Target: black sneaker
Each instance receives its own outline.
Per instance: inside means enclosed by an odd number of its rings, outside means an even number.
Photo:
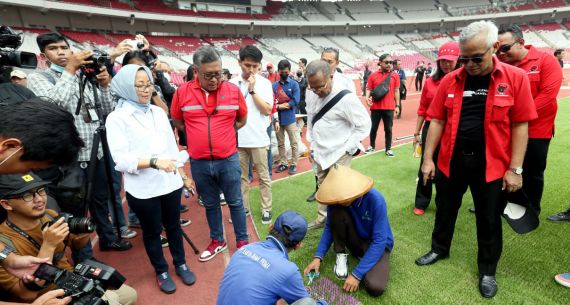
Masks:
[[[554,215],[549,216],[547,219],[551,221],[556,222],[570,221],[570,208],[569,210],[558,213]]]
[[[289,168],[288,173],[289,175],[293,175],[297,173],[297,170],[296,165],[291,165]]]
[[[270,211],[263,211],[262,214],[262,219],[261,217],[262,224],[270,224],[272,221],[272,215]]]
[[[190,210],[189,209],[186,205],[185,205],[180,205],[180,213],[184,213]]]
[[[315,195],[316,197],[316,191],[310,195],[306,200],[308,202],[312,202],[316,200]]]
[[[191,220],[187,219],[180,219],[180,225],[183,227],[185,227],[191,224]]]
[[[123,239],[119,239],[107,245],[100,244],[100,247],[99,245],[101,251],[124,251],[128,250],[132,248],[132,244],[128,241]]]
[[[161,246],[164,248],[169,246],[168,239],[165,237],[161,235],[160,238],[161,242]]]
[[[280,173],[288,169],[288,166],[284,164],[280,164],[276,170],[275,169],[275,173]]]

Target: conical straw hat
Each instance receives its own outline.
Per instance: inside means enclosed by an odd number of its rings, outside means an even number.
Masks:
[[[373,186],[373,179],[362,174],[348,167],[334,164],[330,169],[324,181],[319,187],[318,191],[315,197],[318,202],[325,205],[342,204],[351,202],[367,193]]]

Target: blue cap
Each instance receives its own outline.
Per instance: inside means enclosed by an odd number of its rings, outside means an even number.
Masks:
[[[275,221],[274,228],[284,237],[291,241],[296,242],[303,240],[307,232],[307,222],[305,217],[293,211],[289,210],[279,215]]]

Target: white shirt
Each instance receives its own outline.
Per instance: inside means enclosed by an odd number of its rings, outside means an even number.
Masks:
[[[115,169],[124,173],[124,187],[126,192],[139,199],[146,199],[156,197],[170,193],[182,187],[183,183],[181,177],[177,171],[174,174],[151,168],[137,170],[139,159],[149,159],[154,156],[160,159],[178,159],[179,151],[168,118],[163,110],[157,106],[151,105],[149,110],[145,113],[129,103],[124,103],[121,108],[114,110],[108,117],[106,123],[110,152],[116,164]]]
[[[353,80],[349,78],[343,74],[338,72],[338,71],[333,74],[333,89],[337,89],[340,91],[346,89],[347,89],[356,94],[356,88]]]
[[[270,140],[267,134],[267,129],[270,123],[270,119],[268,115],[262,114],[256,105],[251,94],[249,94],[249,81],[243,79],[241,75],[231,79],[230,82],[238,86],[240,89],[245,99],[248,111],[246,125],[238,130],[238,147],[256,148],[270,146]],[[257,95],[265,102],[269,105],[273,106],[273,89],[270,81],[262,76],[255,73],[255,83],[254,87],[255,95]]]
[[[331,166],[346,153],[353,154],[358,149],[365,150],[360,142],[369,135],[371,124],[370,118],[365,108],[355,93],[348,93],[318,121],[315,126],[312,126],[312,120],[319,111],[338,93],[342,91],[333,86],[333,89],[329,95],[324,98],[319,98],[317,94],[307,95],[307,106],[306,108],[308,116],[307,133],[307,138],[314,153],[314,159],[324,170]]]

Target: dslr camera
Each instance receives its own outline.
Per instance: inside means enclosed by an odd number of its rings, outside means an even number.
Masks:
[[[110,64],[111,60],[109,55],[107,53],[94,48],[92,55],[85,60],[92,61],[92,63],[81,66],[81,71],[91,80],[96,81],[96,77],[101,71],[101,67],[105,66]]]
[[[86,260],[81,263],[77,264],[73,272],[62,269],[46,263],[42,263],[34,273],[34,277],[45,280],[47,284],[54,284],[65,291],[65,296],[72,296],[72,305],[100,305],[109,304],[102,297],[107,289],[119,289],[125,281],[124,276],[119,273],[116,269],[104,264],[90,260]]]
[[[47,226],[51,225],[57,221],[61,218],[63,218],[65,223],[67,223],[69,227],[70,233],[75,234],[92,233],[95,229],[94,223],[90,217],[74,217],[72,214],[61,212],[51,221],[45,224]]]
[[[7,26],[0,26],[0,67],[9,66],[33,69],[37,68],[37,59],[34,53],[19,51],[16,50],[22,45],[22,37]]]

